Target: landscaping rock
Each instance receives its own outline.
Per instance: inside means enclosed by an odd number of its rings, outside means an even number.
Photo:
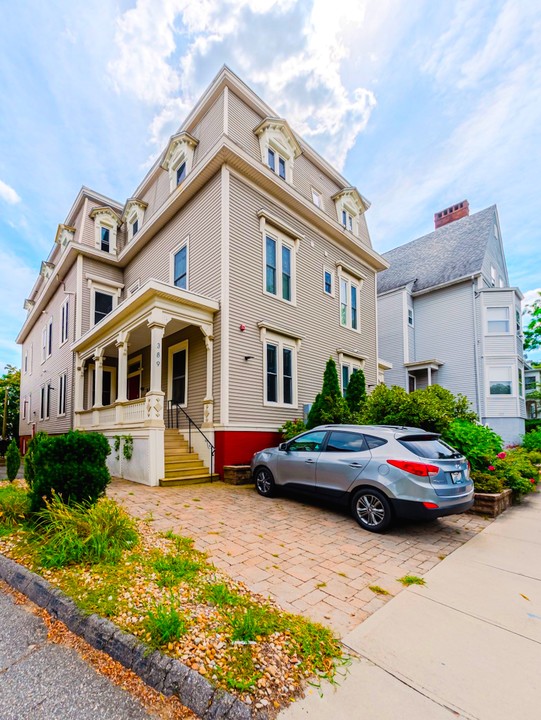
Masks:
[[[492,517],[496,517],[502,513],[512,505],[512,489],[506,489],[502,492],[493,494],[489,493],[475,493],[474,498],[474,504],[470,511],[477,514]]]
[[[235,485],[247,484],[252,483],[252,478],[250,465],[231,465],[223,467],[223,478],[225,483]]]

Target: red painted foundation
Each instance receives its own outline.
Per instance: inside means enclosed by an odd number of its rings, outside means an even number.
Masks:
[[[281,434],[277,432],[253,431],[228,431],[215,431],[215,446],[216,450],[215,459],[215,472],[220,474],[223,478],[223,469],[224,465],[238,465],[249,464],[254,453],[267,447],[277,446],[281,441]]]

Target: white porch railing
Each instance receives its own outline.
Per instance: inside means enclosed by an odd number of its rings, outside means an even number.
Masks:
[[[108,406],[75,412],[75,427],[83,429],[111,429],[127,425],[132,426],[144,426],[146,418],[146,399],[145,397],[135,400],[117,403]]]

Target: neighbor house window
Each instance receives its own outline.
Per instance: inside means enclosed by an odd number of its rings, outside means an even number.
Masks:
[[[535,376],[526,376],[525,381],[525,385],[527,393],[528,392],[535,390],[536,386]]]
[[[408,325],[411,327],[415,326],[414,325],[414,317],[413,310],[412,308],[408,308]]]
[[[95,248],[104,252],[115,255],[117,251],[117,230],[121,223],[121,219],[113,209],[109,207],[100,207],[92,210],[89,216],[94,219],[95,235]]]
[[[497,274],[496,268],[493,266],[492,265],[490,269],[491,281],[491,286],[494,287],[496,286],[496,282]]]
[[[489,395],[512,395],[512,368],[508,366],[502,366],[500,367],[492,367],[488,369],[489,387]]]
[[[286,159],[277,152],[269,147],[267,159],[268,165],[271,170],[279,175],[282,179],[286,180]]]
[[[183,289],[187,289],[187,281],[188,259],[188,249],[187,244],[184,244],[178,251],[174,253],[173,266],[173,284],[177,287]]]
[[[491,334],[508,334],[510,330],[509,309],[508,307],[487,307],[486,314],[487,312],[487,331]]]
[[[66,414],[66,393],[67,379],[67,375],[68,374],[64,373],[59,376],[58,383],[58,415],[61,416]]]
[[[265,234],[265,292],[288,302],[294,302],[294,245],[277,233],[275,237],[269,234]]]
[[[68,340],[69,330],[69,298],[64,301],[61,307],[60,338],[60,344],[62,344]]]
[[[515,311],[516,331],[517,335],[520,335],[522,332],[521,313],[519,309],[516,309]]]
[[[345,327],[355,330],[359,330],[359,285],[351,278],[340,276],[340,324]]]
[[[522,368],[518,368],[518,383],[519,395],[521,398],[524,397],[524,377]]]
[[[113,311],[114,298],[112,294],[111,294],[96,290],[94,293],[94,324],[96,324]]]

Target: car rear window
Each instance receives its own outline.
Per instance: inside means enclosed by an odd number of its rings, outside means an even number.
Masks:
[[[399,439],[399,443],[419,457],[434,459],[442,459],[459,457],[462,455],[442,441],[438,439],[423,439],[417,438],[415,439]]]
[[[364,436],[358,433],[339,431],[333,431],[330,434],[326,447],[326,452],[359,452],[367,450],[367,445]]]
[[[369,435],[364,435],[369,450],[370,449],[374,449],[386,444],[388,441],[384,439]]]

